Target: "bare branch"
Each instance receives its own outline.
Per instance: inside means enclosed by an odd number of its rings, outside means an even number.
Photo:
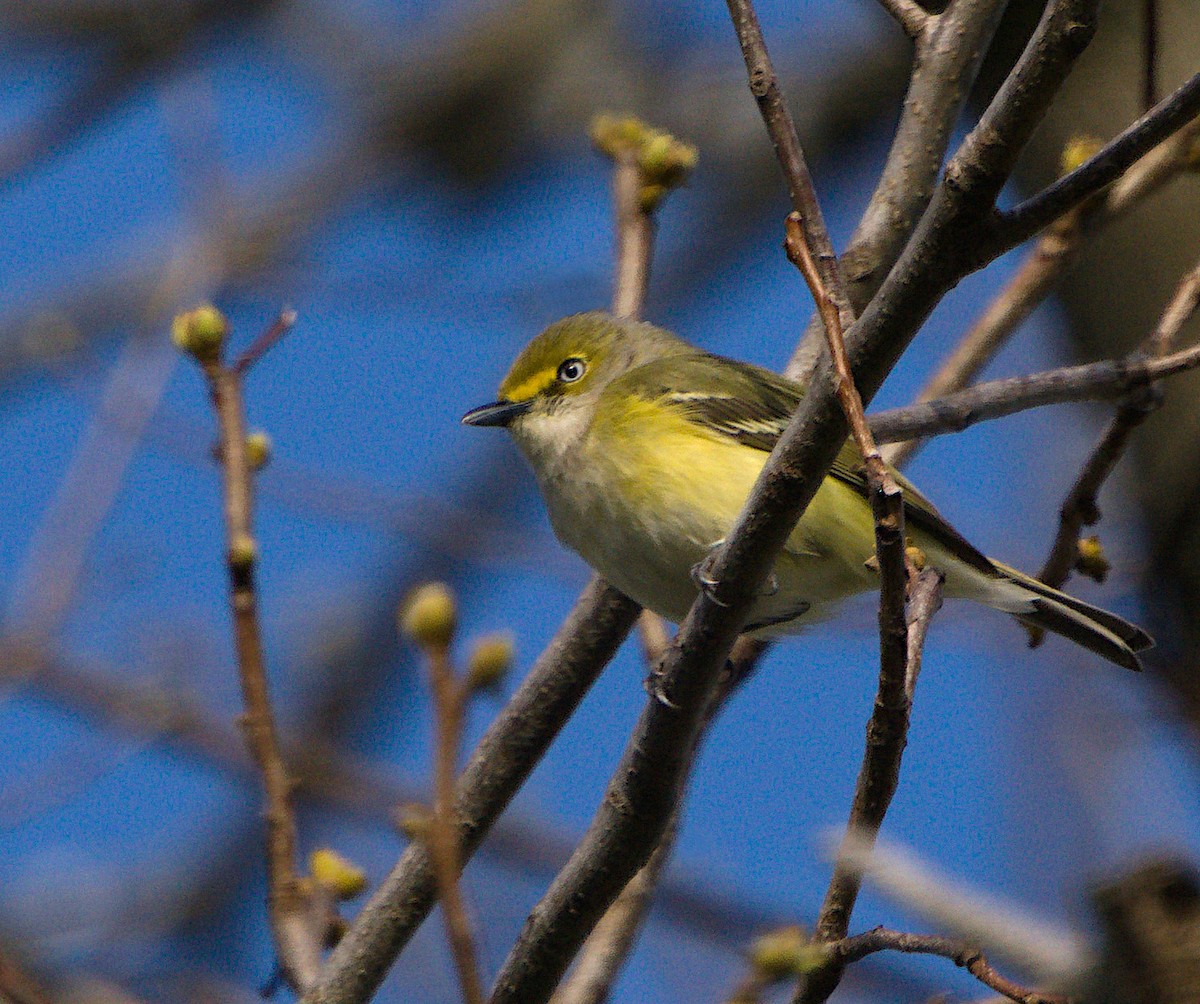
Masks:
[[[930,20],[931,15],[914,0],[879,0],[880,4],[901,26],[910,37],[916,38],[923,32]]]
[[[1009,282],[1000,291],[917,397],[917,404],[956,392],[967,386],[1051,291],[1085,245],[1082,237],[1113,222],[1188,167],[1194,142],[1200,134],[1200,119],[1195,119],[1138,161],[1103,197],[1090,200],[1059,217],[1040,237]],[[882,451],[887,462],[901,466],[924,444],[920,440],[902,441]]]
[[[747,69],[750,89],[755,98],[774,147],[788,188],[793,209],[799,216],[822,283],[842,319],[843,327],[848,327],[855,317],[848,300],[838,261],[832,246],[791,113],[782,95],[757,17],[751,0],[726,0]]]
[[[636,622],[639,606],[596,577],[587,587],[555,636],[477,746],[456,784],[455,814],[459,821],[463,860],[469,859]],[[302,997],[305,1004],[356,1004],[369,998],[379,986],[390,964],[434,906],[436,891],[427,850],[418,843],[411,844],[366,904],[326,963],[320,982]]]
[[[1081,233],[1079,210],[1075,209],[1059,218],[1038,240],[1010,281],[993,300],[917,397],[916,403],[924,403],[955,392],[969,385],[1000,348],[1052,290],[1067,262],[1075,256]],[[914,439],[893,444],[882,452],[889,463],[900,466],[919,449],[924,441]]]
[[[472,930],[458,880],[463,865],[453,811],[455,769],[466,703],[470,695],[469,684],[455,677],[446,645],[433,645],[426,648],[436,722],[434,777],[434,806],[429,825],[428,843],[447,935],[465,1004],[482,1004],[484,996],[479,974]]]
[[[931,17],[916,44],[911,78],[896,133],[884,167],[868,205],[841,260],[851,307],[859,313],[879,288],[930,201],[951,136],[1006,4],[1003,0],[957,0],[941,14]],[[788,363],[787,375],[806,384],[821,354],[824,338],[814,317]]]
[[[670,825],[646,864],[636,873],[602,917],[584,943],[574,970],[551,999],[551,1004],[602,1004],[608,997],[615,979],[633,947],[637,933],[648,910],[652,896],[662,871],[668,862],[673,848],[676,825]]]
[[[960,431],[978,422],[1042,406],[1076,401],[1120,398],[1133,390],[1174,374],[1200,367],[1200,346],[1194,346],[1160,359],[1148,359],[1139,352],[1123,358],[1056,369],[1030,375],[991,381],[932,401],[879,412],[868,419],[878,441],[888,442]]]
[[[286,335],[295,324],[297,317],[296,311],[290,308],[284,308],[277,317],[233,362],[232,369],[240,375],[244,375],[247,371]]]
[[[1038,575],[1039,579],[1057,588],[1066,582],[1077,560],[1079,534],[1083,527],[1099,521],[1098,493],[1122,456],[1131,435],[1162,402],[1154,383],[1149,383],[1136,390],[1119,408],[1088,457],[1060,509],[1059,525],[1050,553]],[[1200,264],[1197,264],[1180,282],[1153,332],[1143,345],[1142,351],[1152,359],[1161,360],[1175,341],[1184,323],[1191,317],[1200,301]]]
[[[950,960],[967,971],[984,985],[1018,1004],[1069,1004],[1070,998],[1060,994],[1043,992],[1028,989],[999,974],[988,962],[981,951],[968,943],[940,936],[912,934],[878,927],[870,931],[832,943],[829,948],[832,957],[842,964],[848,964],[880,951],[894,951],[941,956]]]
[[[643,176],[632,151],[626,150],[616,156],[613,183],[614,210],[616,218],[616,274],[612,311],[615,316],[635,318],[641,316],[648,287],[655,228],[652,214],[641,207],[639,194],[644,183]]]
[[[913,581],[913,615],[906,619],[904,600],[905,569],[903,559],[886,569],[880,554],[881,578],[893,580],[892,589],[883,593],[893,597],[891,610],[881,601],[880,614],[881,652],[879,686],[866,734],[865,752],[856,785],[843,844],[838,853],[830,883],[818,917],[814,940],[834,943],[845,938],[862,880],[862,873],[845,849],[852,842],[859,855],[872,847],[898,785],[901,761],[907,738],[912,698],[929,621],[940,606],[943,576],[933,569],[925,569]],[[840,981],[844,963],[838,960],[803,979],[795,997],[797,1004],[814,1004],[827,1000]]]
[[[1004,242],[1010,247],[1028,238],[1055,219],[1118,179],[1142,156],[1200,115],[1200,72],[1129,127],[1084,164],[1009,211],[1001,214],[997,228]]]
[[[257,560],[257,546],[253,536],[251,468],[246,452],[246,431],[240,374],[223,363],[219,350],[210,357],[198,357],[207,381],[220,432],[220,452],[224,481],[228,571],[236,653],[245,711],[241,722],[246,742],[262,775],[266,801],[266,844],[271,926],[281,966],[290,985],[300,990],[314,983],[320,968],[323,933],[296,871],[296,825],[291,802],[292,781],[282,757],[271,703],[257,607],[254,571]]]

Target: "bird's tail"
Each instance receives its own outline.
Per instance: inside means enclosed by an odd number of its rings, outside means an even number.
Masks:
[[[995,605],[1005,608],[1024,624],[1058,634],[1121,666],[1137,671],[1142,669],[1137,653],[1153,646],[1153,639],[1142,629],[1117,615],[1068,595],[1001,563],[993,561],[999,578],[1020,588],[1026,602],[1015,608],[1007,603]]]

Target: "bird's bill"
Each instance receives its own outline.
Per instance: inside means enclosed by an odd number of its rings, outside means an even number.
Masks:
[[[463,424],[475,426],[506,426],[529,410],[531,402],[527,401],[514,402],[501,400],[475,408],[465,414],[461,420]]]

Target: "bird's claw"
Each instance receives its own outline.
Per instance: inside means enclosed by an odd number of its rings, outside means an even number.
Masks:
[[[644,685],[647,694],[660,704],[672,710],[677,710],[679,705],[670,698],[665,688],[665,676],[657,664],[645,678]]]
[[[717,540],[710,548],[706,556],[694,565],[690,571],[691,580],[698,590],[719,606],[728,607],[728,603],[720,599],[716,594],[719,582],[712,573],[712,567],[717,551],[724,542],[723,540]]]

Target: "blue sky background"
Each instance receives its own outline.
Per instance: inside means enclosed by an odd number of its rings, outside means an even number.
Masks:
[[[260,476],[261,603],[273,686],[284,723],[301,723],[326,696],[329,676],[345,675],[337,743],[400,784],[419,785],[429,772],[429,704],[412,651],[392,647],[383,674],[361,679],[341,659],[364,634],[386,639],[393,602],[419,578],[446,577],[461,597],[462,639],[503,628],[515,632],[522,669],[540,652],[586,580],[586,568],[554,542],[532,482],[504,435],[460,427],[461,413],[491,398],[513,354],[549,320],[608,302],[612,274],[608,168],[579,135],[529,146],[484,188],[412,155],[291,245],[260,280],[227,285],[198,274],[188,300],[213,295],[244,345],[287,303],[300,313],[295,329],[256,369],[246,385],[251,425],[271,433],[277,462]],[[52,972],[97,973],[151,999],[177,999],[181,979],[216,978],[229,1000],[251,999],[273,966],[264,916],[257,787],[182,745],[134,736],[39,685],[37,677],[0,688],[0,932]],[[901,785],[884,832],[951,875],[1062,924],[1087,925],[1086,883],[1143,849],[1200,849],[1195,768],[1148,684],[1056,639],[1030,652],[1019,627],[993,612],[950,603],[931,630]],[[125,439],[97,417],[110,374],[125,365],[136,393],[162,393],[89,547],[74,601],[47,646],[97,678],[166,687],[227,722],[239,709],[227,614],[218,472],[205,456],[215,434],[200,374],[171,350],[163,317],[136,313],[79,333],[80,350],[9,366],[0,397],[0,564],[10,634],[27,627],[31,557],[45,547],[55,500],[81,449],[114,470]],[[71,290],[123,274],[127,261],[165,262],[215,206],[186,196],[209,164],[241,198],[276,189],[338,139],[345,108],[334,86],[263,24],[217,33],[152,85],[142,86],[85,134],[0,188],[0,325],[6,359],[22,351],[21,319],[70,304]],[[776,919],[812,920],[829,874],[817,837],[845,820],[876,678],[872,602],[866,597],[834,620],[775,648],[713,729],[694,778],[671,877]],[[657,267],[672,293],[652,284],[646,315],[714,351],[780,368],[811,309],[803,285],[780,251],[783,188],[731,259],[707,276],[707,208],[718,194],[703,152],[694,182],[662,212]],[[986,551],[1026,569],[1041,563],[1076,458],[1104,422],[1101,407],[1038,410],[938,441],[912,463],[910,474],[965,534]],[[565,837],[583,830],[644,700],[640,652],[630,643],[606,672],[511,810],[517,818]],[[742,972],[736,944],[657,913],[613,998],[616,1002],[718,1000]],[[622,5],[615,14],[657,59],[709,61],[722,80],[743,76],[723,5],[673,2]],[[0,129],[14,130],[40,115],[98,62],[97,48],[10,38],[0,46]],[[465,876],[487,975],[492,975],[550,875],[484,850]],[[833,57],[832,38],[870,40],[880,24],[869,4],[761,4],[769,40],[782,68]],[[1011,256],[948,296],[876,404],[903,404],[1015,264]],[[836,245],[844,247],[887,149],[884,127],[849,140],[815,172]],[[299,814],[303,849],[332,844],[380,879],[403,845],[379,811],[353,814],[306,803]],[[1137,518],[1117,483],[1106,490],[1104,538],[1115,568],[1108,584],[1073,583],[1079,594],[1136,619],[1146,614],[1135,587],[1143,559]],[[892,959],[864,964],[841,1000],[918,1000],[940,989],[965,998],[977,989],[947,962]],[[401,958],[379,1000],[434,1003],[456,998],[440,926],[430,921]],[[454,26],[480,9],[464,0],[436,7],[357,2],[336,14],[397,44]],[[1065,361],[1063,316],[1052,303],[1039,311],[988,372],[1021,373]],[[852,927],[926,925],[868,890]],[[182,918],[172,904],[190,887],[208,886],[215,905]],[[480,736],[501,700],[483,697],[470,709],[469,742]],[[451,515],[466,515],[449,542],[430,546]]]

